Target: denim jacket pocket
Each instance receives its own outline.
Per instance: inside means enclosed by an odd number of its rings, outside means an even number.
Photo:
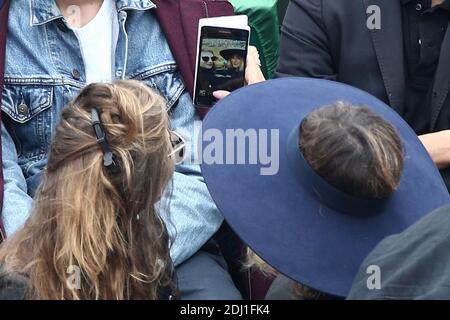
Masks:
[[[53,103],[54,88],[52,86],[18,85],[5,85],[2,95],[1,111],[9,117],[4,117],[5,125],[16,145],[19,158],[19,162],[39,158],[45,155],[47,150],[47,146],[51,136],[51,124],[52,116],[49,110]]]
[[[140,80],[156,90],[165,98],[168,104],[168,109],[172,108],[176,103],[185,89],[183,81],[175,63],[167,63],[155,66],[140,71],[135,75],[130,78],[136,80]]]

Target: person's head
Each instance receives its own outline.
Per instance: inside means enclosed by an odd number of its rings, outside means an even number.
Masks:
[[[355,106],[341,101],[332,106],[319,108],[307,115],[301,123],[300,132],[300,149],[304,157],[313,169],[326,181],[338,189],[353,196],[370,199],[379,199],[386,198],[395,191],[399,184],[403,168],[403,151],[400,137],[392,125],[374,113],[369,108],[362,106]]]
[[[217,57],[215,57],[213,52],[211,51],[203,51],[202,50],[201,55],[200,67],[206,69],[212,69],[214,66],[214,61],[218,60],[217,59]]]
[[[403,168],[403,150],[401,140],[396,130],[392,125],[371,111],[367,106],[356,106],[343,102],[339,102],[334,105],[318,108],[307,115],[300,124],[300,144],[299,148],[307,162],[323,179],[336,188],[348,194],[358,197],[369,199],[377,199],[386,198],[395,191],[399,184]],[[255,267],[266,274],[274,276],[280,274],[249,249],[247,255],[246,267]],[[303,299],[327,299],[333,297],[309,288],[297,282],[292,290]]]
[[[272,267],[265,261],[261,258],[253,251],[249,248],[247,248],[246,253],[244,264],[244,268],[249,269],[257,270],[265,277],[269,279],[274,279],[281,274]],[[338,297],[332,296],[310,288],[298,282],[292,281],[292,287],[288,288],[293,294],[294,297],[300,300],[320,300],[339,299]]]
[[[150,299],[158,297],[158,289],[171,285],[171,266],[166,228],[155,207],[172,176],[174,161],[168,155],[172,152],[171,137],[165,100],[145,85],[134,81],[124,81],[113,84],[93,84],[86,87],[63,111],[50,148],[45,176],[37,192],[34,209],[24,228],[7,241],[0,251],[0,258],[7,272],[19,272],[27,274],[30,280],[29,298],[49,299]],[[97,139],[93,126],[93,111],[94,107],[98,112],[108,147],[114,156],[119,170],[115,173],[104,166],[105,151]],[[74,289],[66,280],[74,270],[79,270],[79,284],[76,280]]]
[[[220,107],[227,112],[210,113],[203,121],[203,129],[213,128],[224,135],[232,128],[252,128],[271,132],[264,149],[279,154],[276,172],[264,172],[248,161],[240,165],[229,166],[226,171],[221,164],[202,164],[202,173],[209,190],[226,221],[232,223],[234,232],[242,238],[250,248],[276,270],[295,281],[330,296],[344,298],[350,291],[353,279],[363,260],[382,239],[407,228],[436,208],[448,204],[449,194],[435,165],[415,133],[399,115],[381,100],[357,88],[327,80],[302,78],[287,78],[263,82],[237,91],[222,101]],[[261,230],[271,230],[271,237],[261,237]],[[273,289],[278,289],[286,282],[282,278]],[[275,142],[276,148],[270,147],[270,141]],[[272,298],[278,290],[271,290]],[[242,208],[253,208],[243,212]],[[346,103],[336,101],[351,101]]]
[[[220,57],[217,57],[214,62],[214,69],[217,70],[221,70],[226,68],[227,61]]]
[[[244,69],[244,59],[241,55],[237,54],[234,54],[230,57],[229,62],[229,67],[236,70],[243,71]]]

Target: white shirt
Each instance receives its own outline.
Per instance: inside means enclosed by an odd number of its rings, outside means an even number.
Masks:
[[[98,82],[112,82],[114,78],[115,62],[115,54],[119,32],[119,24],[115,2],[114,0],[104,0],[102,5],[96,16],[86,25],[81,28],[72,28],[78,39],[80,46],[85,66],[86,78],[87,84]]]

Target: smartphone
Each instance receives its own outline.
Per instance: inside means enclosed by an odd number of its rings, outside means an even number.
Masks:
[[[245,85],[245,70],[247,62],[247,55],[249,43],[250,32],[250,28],[240,28],[217,26],[204,26],[200,26],[197,56],[194,95],[194,104],[201,107],[212,107],[217,101],[213,94],[214,91],[219,90],[233,91]]]

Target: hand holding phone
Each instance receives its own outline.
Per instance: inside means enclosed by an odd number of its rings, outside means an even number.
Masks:
[[[233,17],[228,17],[200,19],[196,70],[196,74],[194,94],[194,104],[203,107],[212,107],[217,100],[213,95],[213,92],[218,90],[233,91],[245,85],[245,74],[247,55],[249,43],[250,29],[248,26],[246,16],[235,16]]]

